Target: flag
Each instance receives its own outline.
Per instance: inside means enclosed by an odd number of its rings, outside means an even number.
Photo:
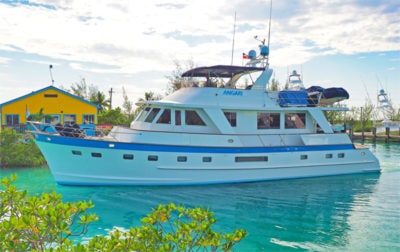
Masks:
[[[249,56],[245,53],[243,53],[242,56],[243,59],[249,59]]]
[[[26,119],[28,119],[30,115],[30,112],[27,105],[26,106]]]

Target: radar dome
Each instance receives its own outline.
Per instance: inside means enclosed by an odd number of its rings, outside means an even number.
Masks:
[[[249,59],[256,59],[257,54],[255,50],[250,50],[248,54]]]
[[[260,53],[263,57],[264,55],[264,57],[269,55],[269,47],[265,45],[263,45],[260,49]]]

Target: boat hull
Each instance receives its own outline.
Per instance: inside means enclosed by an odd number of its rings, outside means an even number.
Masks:
[[[42,133],[37,133],[35,140],[45,157],[57,183],[64,185],[98,186],[169,185],[194,185],[249,182],[335,175],[374,172],[379,172],[379,162],[367,148],[357,148],[352,144],[274,147],[206,147],[128,143],[65,137],[61,136]]]

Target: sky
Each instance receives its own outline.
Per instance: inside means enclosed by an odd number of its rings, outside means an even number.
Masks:
[[[143,97],[145,92],[151,91],[163,95],[168,87],[168,78],[176,68],[175,61],[185,66],[190,60],[197,66],[207,66],[223,64],[243,65],[242,53],[258,48],[259,42],[253,37],[268,38],[270,11],[270,0],[221,0],[217,1],[203,0],[150,0],[146,1],[132,0],[22,0],[16,1],[0,0],[0,104],[50,85],[53,78],[55,87],[68,88],[84,79],[88,85],[93,85],[106,94],[113,90],[113,107],[122,106],[124,88],[130,100],[134,102]],[[272,2],[270,41],[270,66],[274,71],[274,76],[283,86],[290,71],[295,70],[301,73],[306,87],[314,85],[325,87],[343,87],[350,93],[350,99],[346,102],[348,106],[362,106],[367,100],[375,104],[378,91],[383,88],[389,95],[395,108],[400,108],[400,0],[281,0]]]

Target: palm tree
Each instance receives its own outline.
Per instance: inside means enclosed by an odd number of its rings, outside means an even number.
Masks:
[[[106,110],[107,107],[109,107],[109,101],[110,100],[106,99],[106,95],[102,92],[101,91],[97,91],[97,92],[92,94],[91,93],[90,102],[94,103],[98,105],[99,113],[101,113]]]

